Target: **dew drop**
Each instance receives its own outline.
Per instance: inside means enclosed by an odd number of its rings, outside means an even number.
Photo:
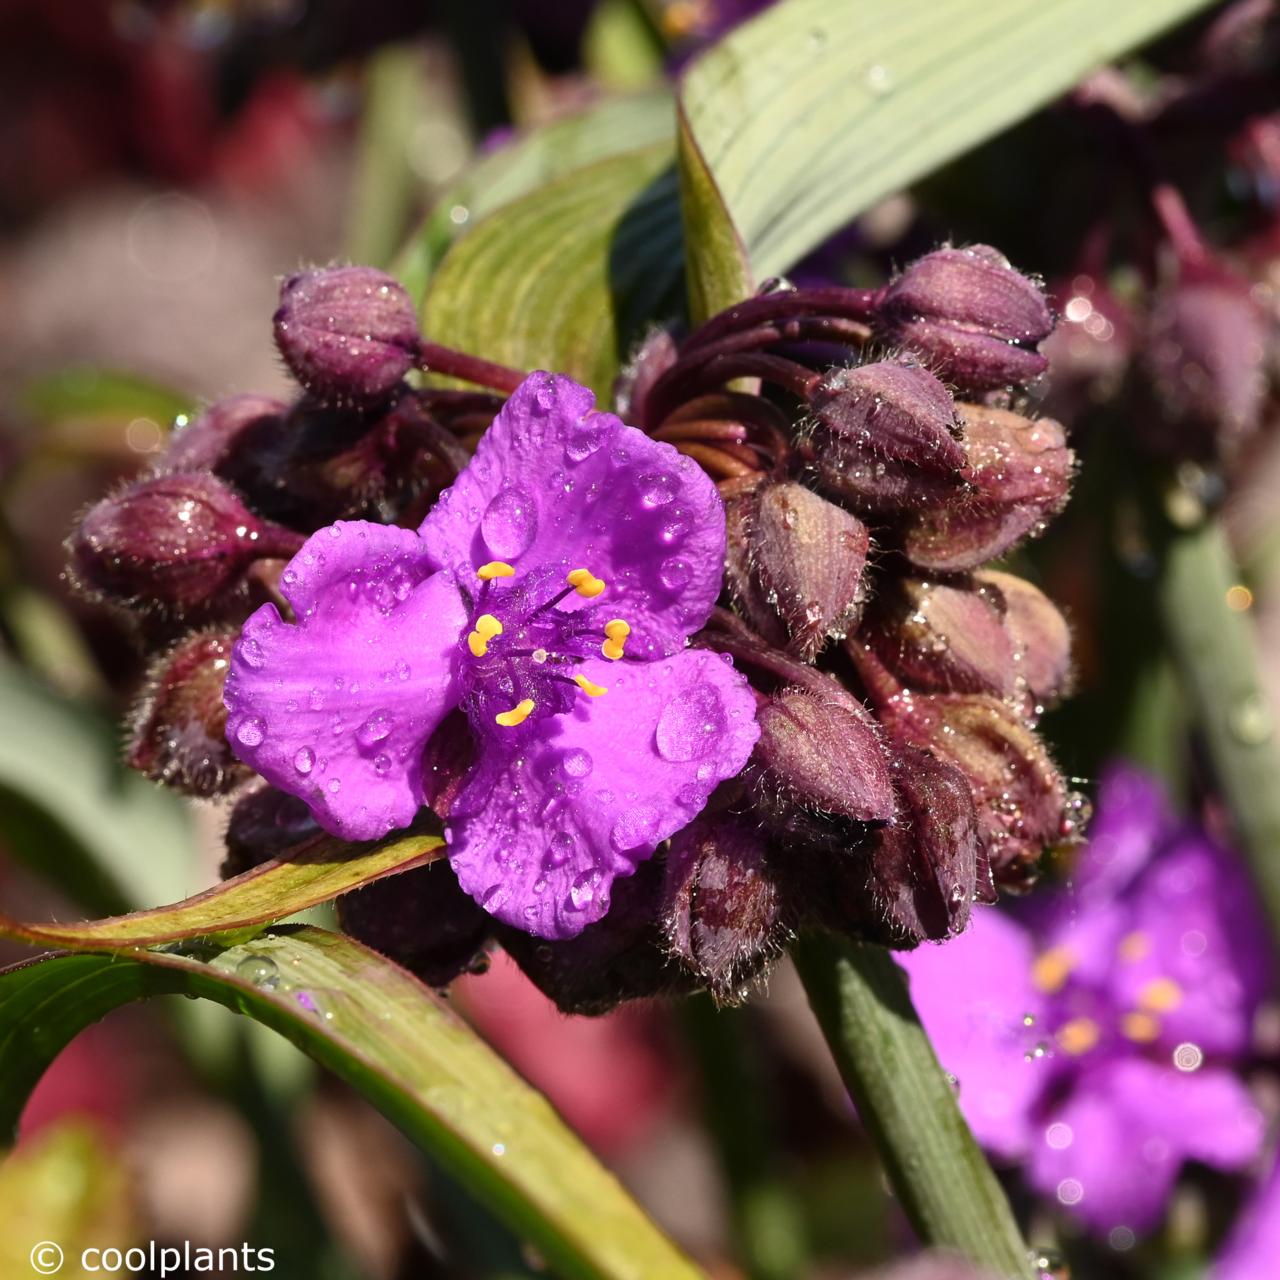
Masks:
[[[384,753],[375,757],[374,762],[374,769],[379,775],[384,776],[388,774],[392,766],[391,758]]]
[[[266,723],[259,717],[249,717],[240,723],[236,731],[236,738],[243,745],[250,748],[258,746],[264,739],[266,735]]]
[[[641,505],[648,509],[655,509],[666,505],[673,501],[678,491],[678,479],[668,472],[656,471],[641,475],[638,482]]]
[[[671,592],[679,592],[686,587],[692,575],[692,566],[688,561],[678,556],[671,556],[663,560],[659,569],[659,579],[663,586]]]
[[[597,869],[582,873],[576,877],[571,886],[567,905],[573,910],[584,910],[595,898],[597,889],[601,880],[601,874]]]
[[[409,680],[411,673],[411,669],[408,663],[401,661],[396,665],[396,674],[399,680],[403,682]]]
[[[239,655],[246,665],[255,669],[260,668],[264,660],[263,650],[259,642],[254,637],[245,637],[239,647]]]
[[[683,762],[703,759],[713,750],[726,728],[726,718],[720,694],[712,684],[701,684],[675,695],[662,710],[655,731],[656,746],[660,755],[668,761]]]
[[[572,853],[576,842],[574,837],[564,832],[558,832],[551,837],[547,852],[544,858],[544,864],[549,870],[565,865]]]
[[[690,521],[682,514],[677,512],[664,524],[660,532],[660,540],[667,545],[673,545],[683,541],[690,529]]]
[[[341,780],[336,777],[329,779],[327,785],[327,789],[331,794],[335,794],[339,792],[341,788]]]
[[[654,842],[660,819],[659,811],[653,805],[640,805],[621,814],[614,822],[610,835],[610,841],[615,851],[624,852]]]
[[[506,560],[513,559],[524,553],[532,545],[538,529],[538,515],[535,500],[529,492],[520,486],[508,486],[500,491],[490,502],[481,517],[480,526],[486,545],[495,557]]]
[[[357,741],[362,748],[370,749],[388,737],[392,729],[392,720],[389,712],[379,708],[360,727],[356,733]]]
[[[595,453],[602,447],[605,439],[605,431],[603,425],[593,419],[586,419],[569,439],[565,448],[566,457],[573,462],[581,462]]]
[[[590,754],[581,748],[573,748],[565,752],[561,760],[560,765],[564,774],[571,778],[580,779],[587,777],[593,769],[593,760]]]
[[[300,775],[308,775],[312,770],[315,763],[315,755],[311,748],[304,746],[297,751],[293,758],[293,766]]]
[[[321,692],[317,687],[310,690],[308,697],[308,705],[311,710],[320,710],[323,706],[323,696]]]
[[[278,986],[280,980],[278,967],[274,961],[268,957],[256,954],[252,954],[243,958],[236,964],[235,971],[237,977],[261,989],[272,990]]]

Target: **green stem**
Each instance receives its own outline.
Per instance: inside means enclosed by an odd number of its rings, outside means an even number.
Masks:
[[[750,1280],[791,1280],[806,1273],[806,1229],[798,1203],[778,1164],[774,1128],[747,1025],[750,1010],[717,1010],[707,995],[685,1001],[679,1006],[685,1036],[699,1067],[703,1115],[718,1152],[728,1195],[731,1223],[739,1260]]]
[[[999,1276],[1027,1280],[1034,1276],[1032,1256],[1020,1234],[1006,1196],[961,1115],[951,1083],[940,1066],[911,1001],[903,973],[884,949],[813,934],[802,938],[792,953],[816,1016],[862,1121],[877,1149],[900,1202],[919,1237],[928,1246],[956,1251]]]
[[[1221,792],[1234,819],[1240,850],[1249,862],[1276,935],[1280,937],[1280,755],[1276,747],[1274,721],[1260,680],[1254,630],[1247,613],[1231,609],[1227,593],[1241,581],[1222,527],[1212,519],[1188,531],[1169,535],[1156,594],[1163,627],[1206,742]]]

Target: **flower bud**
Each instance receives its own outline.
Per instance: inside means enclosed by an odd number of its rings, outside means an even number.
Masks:
[[[284,858],[325,836],[304,801],[264,783],[245,792],[237,801],[232,810],[225,835],[226,857],[220,869],[221,878],[231,878],[275,858]]]
[[[788,640],[786,647],[804,661],[812,661],[829,637],[841,637],[858,622],[865,596],[864,572],[870,540],[866,527],[854,516],[795,482],[767,483],[734,500],[737,513],[727,559],[729,584],[740,607],[766,636],[776,633],[780,617]]]
[[[782,889],[770,865],[768,845],[755,823],[727,813],[702,815],[672,839],[666,862],[664,931],[672,955],[709,990],[718,1003],[737,1003],[746,997],[746,985],[777,957],[790,934]]]
[[[237,631],[223,630],[190,634],[152,664],[145,687],[130,718],[127,764],[154,779],[195,795],[206,797],[224,793],[251,774],[233,755],[225,735],[226,711],[221,696]]]
[[[1060,424],[1050,419],[1031,420],[1004,409],[962,403],[959,407],[965,426],[964,447],[967,459],[963,474],[968,487],[939,505],[907,517],[902,524],[903,549],[909,560],[920,568],[943,572],[963,572],[1007,553],[1025,536],[1041,532],[1049,519],[1062,508],[1068,496],[1075,461]]]
[[[275,341],[288,367],[300,383],[317,401],[334,406],[373,405],[386,399],[417,362],[421,339],[412,299],[398,282],[374,268],[353,266],[305,271],[284,280],[274,321]]]
[[[240,585],[245,570],[258,558],[293,555],[304,541],[298,534],[253,516],[230,487],[208,472],[172,472],[137,480],[88,509],[68,541],[72,570],[81,588],[119,603],[161,607],[177,611],[207,604]]]
[[[756,716],[761,734],[753,757],[762,808],[779,828],[820,841],[825,837],[840,845],[848,842],[850,825],[887,821],[894,813],[894,801],[888,763],[883,751],[875,719],[865,707],[833,679],[815,675],[811,688],[784,687],[761,706]]]
[[[440,988],[466,972],[482,972],[488,965],[486,950],[494,922],[459,885],[448,861],[442,860],[373,882],[338,899],[339,926],[354,938],[406,968],[429,986]]]
[[[973,576],[980,591],[996,592],[1003,604],[1004,627],[1013,644],[1017,671],[1016,683],[1019,691],[1025,691],[1038,704],[1053,702],[1065,693],[1070,681],[1071,636],[1068,625],[1060,610],[1036,587],[1025,579],[1009,573],[986,570]]]
[[[611,906],[604,918],[586,927],[576,938],[552,943],[508,926],[497,926],[498,940],[532,982],[566,1014],[600,1015],[628,1000],[687,993],[696,989],[696,981],[668,956],[661,933],[663,866],[657,855],[640,865],[634,875],[614,881]]]
[[[964,249],[944,248],[914,261],[886,290],[876,315],[876,334],[883,340],[916,351],[941,378],[970,393],[1030,382],[1044,372],[1047,362],[1036,346],[1052,332],[1053,318],[1044,294],[1037,284],[1013,269],[1003,255],[989,246],[979,245]]]
[[[964,930],[979,883],[979,839],[977,814],[971,787],[961,771],[925,750],[910,746],[891,747],[897,815],[893,821],[872,831],[863,847],[833,856],[830,868],[830,889],[820,917],[837,930],[894,947],[910,948],[927,939],[942,940]],[[983,859],[984,896],[991,896],[989,868]]]
[[[235,454],[259,448],[282,430],[286,406],[273,398],[254,394],[240,394],[218,401],[173,435],[155,467],[156,471],[220,470]]]
[[[1063,838],[1066,795],[1063,780],[1038,737],[1006,702],[984,695],[930,695],[891,699],[880,707],[882,721],[894,739],[930,750],[934,755],[958,768],[971,784],[978,814],[979,836],[997,882],[1016,887],[1034,879],[1037,861],[1045,848]]]
[[[637,425],[644,424],[648,397],[657,378],[676,362],[678,351],[677,344],[670,331],[664,328],[654,328],[645,335],[615,380],[614,389],[615,412],[625,421]]]
[[[956,408],[949,392],[934,375],[910,360],[886,360],[851,368],[836,368],[824,375],[808,398],[813,464],[819,486],[836,497],[872,512],[911,510],[934,502],[955,491],[967,456],[958,440]]]

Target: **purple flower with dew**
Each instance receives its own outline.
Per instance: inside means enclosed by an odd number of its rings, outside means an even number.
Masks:
[[[925,948],[901,957],[917,1007],[945,1068],[961,1082],[960,1104],[979,1141],[999,1157],[1025,1163],[1027,1179],[1097,1233],[1123,1240],[1157,1225],[1181,1165],[1189,1159],[1232,1171],[1254,1160],[1263,1138],[1264,1121],[1233,1066],[1248,1054],[1255,1012],[1270,983],[1272,957],[1268,937],[1244,874],[1232,856],[1198,827],[1175,824],[1155,780],[1130,767],[1115,767],[1104,778],[1091,837],[1078,862],[1073,889],[1040,900],[1033,928],[993,910],[977,911],[971,929],[942,948]]]
[[[1214,1264],[1208,1272],[1207,1280],[1273,1280],[1280,1255],[1280,1154],[1274,1161],[1269,1175],[1256,1190],[1233,1227]]]
[[[348,839],[371,839],[408,824],[430,796],[423,749],[452,709],[464,711],[474,740],[474,763],[449,808],[446,839],[457,880],[492,916],[552,940],[572,937],[608,911],[611,887],[700,812],[716,785],[742,771],[757,737],[752,691],[724,657],[685,648],[688,636],[705,622],[720,590],[725,548],[725,513],[714,483],[689,459],[594,407],[592,392],[564,377],[538,372],[524,380],[487,431],[470,463],[416,531],[370,523],[341,521],[312,535],[280,578],[294,622],[266,604],[249,619],[236,646],[226,687],[227,733],[236,755],[279,788],[303,799],[324,829]]]

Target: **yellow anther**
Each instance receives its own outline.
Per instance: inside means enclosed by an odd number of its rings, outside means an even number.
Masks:
[[[1122,1032],[1130,1040],[1140,1043],[1150,1043],[1158,1037],[1160,1032],[1160,1021],[1151,1014],[1143,1012],[1131,1012],[1124,1015],[1121,1021]]]
[[[1079,1056],[1086,1053],[1096,1045],[1100,1037],[1100,1028],[1094,1020],[1087,1017],[1076,1017],[1065,1023],[1057,1032],[1056,1039],[1063,1051],[1073,1056]]]
[[[1183,994],[1181,987],[1175,980],[1167,977],[1161,977],[1148,982],[1138,993],[1137,1003],[1141,1009],[1155,1013],[1169,1012],[1177,1008],[1182,1002]]]
[[[606,584],[603,580],[596,577],[587,568],[578,568],[567,574],[567,581],[577,592],[581,596],[588,598],[594,598],[600,595],[605,589]]]
[[[502,623],[494,616],[486,613],[479,616],[476,620],[474,630],[467,636],[468,646],[472,655],[478,658],[486,655],[489,641],[502,633],[504,629]]]
[[[507,727],[514,727],[523,723],[535,708],[535,702],[529,698],[525,698],[518,703],[516,707],[508,711],[496,714],[495,719],[500,726]]]
[[[574,675],[573,679],[580,689],[590,697],[598,697],[607,693],[607,688],[596,684],[584,675]]]
[[[1075,964],[1075,958],[1070,949],[1064,946],[1057,946],[1049,949],[1037,957],[1032,967],[1032,979],[1035,986],[1041,991],[1047,994],[1054,994],[1063,987]]]
[[[1125,935],[1120,941],[1117,947],[1117,953],[1120,959],[1127,963],[1137,963],[1146,957],[1152,948],[1149,937],[1141,931],[1134,931]]]
[[[510,564],[500,561],[491,561],[477,568],[477,576],[481,579],[487,581],[497,578],[505,578],[514,576],[516,570]]]
[[[616,661],[622,657],[624,652],[625,642],[631,631],[629,624],[623,619],[614,619],[605,624],[604,631],[606,638],[601,647],[601,652],[605,658]]]

